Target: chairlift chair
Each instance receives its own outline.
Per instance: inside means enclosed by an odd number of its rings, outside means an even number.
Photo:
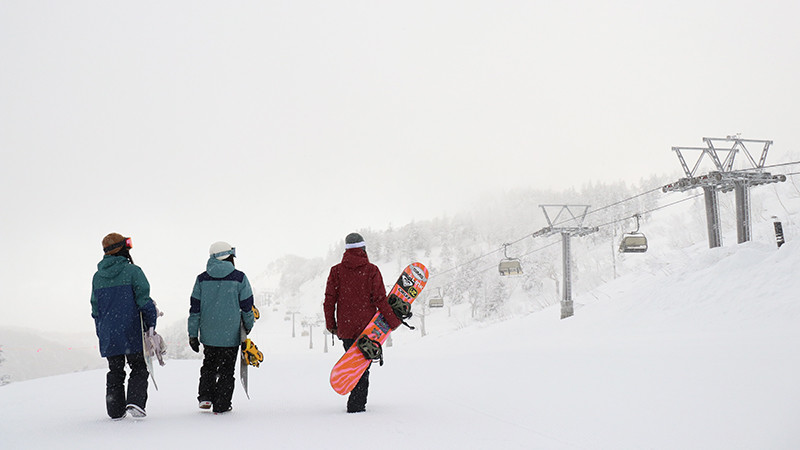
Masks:
[[[428,303],[428,307],[431,308],[442,308],[444,305],[443,296],[442,298],[441,288],[437,288],[437,294],[435,294],[431,297],[429,298]]]
[[[520,275],[523,273],[520,261],[516,258],[509,258],[507,254],[507,248],[509,244],[504,244],[504,252],[505,258],[500,262],[498,267],[500,275],[503,276]]]
[[[619,250],[620,253],[643,253],[647,251],[648,247],[646,236],[643,233],[639,232],[639,215],[637,214],[633,216],[636,220],[636,231],[625,233],[620,243]]]

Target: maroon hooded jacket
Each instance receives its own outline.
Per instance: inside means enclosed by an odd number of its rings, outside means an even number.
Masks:
[[[341,262],[331,268],[325,292],[324,309],[327,329],[337,329],[337,336],[342,339],[356,339],[368,324],[378,310],[382,313],[390,327],[394,329],[402,324],[387,302],[386,293],[381,274],[377,266],[369,262],[366,251],[362,248],[346,249]]]

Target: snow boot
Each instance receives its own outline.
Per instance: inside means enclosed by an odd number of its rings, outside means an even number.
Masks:
[[[228,413],[232,411],[232,406],[229,406],[226,410],[222,411],[214,411],[215,416],[216,415],[220,415]]]
[[[200,401],[199,404],[199,408],[204,410],[208,410],[212,408],[212,402],[207,400],[203,401]]]
[[[146,413],[145,410],[137,405],[133,404],[128,404],[126,408],[127,412],[131,414],[132,417],[137,418],[142,418],[146,417]]]

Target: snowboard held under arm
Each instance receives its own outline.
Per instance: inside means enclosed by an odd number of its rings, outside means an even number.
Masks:
[[[382,345],[387,339],[391,329],[381,312],[377,312],[366,328],[362,332],[356,341],[333,367],[330,376],[330,384],[336,392],[342,395],[348,394],[355,386],[373,360],[382,360]],[[392,309],[410,313],[410,306],[425,286],[428,279],[428,270],[423,264],[416,262],[406,267],[389,293],[390,298],[394,296],[393,303],[403,302],[403,304]]]

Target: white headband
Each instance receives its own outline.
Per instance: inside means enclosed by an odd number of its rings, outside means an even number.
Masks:
[[[363,241],[359,242],[353,243],[349,243],[345,245],[345,249],[361,248],[366,246],[366,243]]]

